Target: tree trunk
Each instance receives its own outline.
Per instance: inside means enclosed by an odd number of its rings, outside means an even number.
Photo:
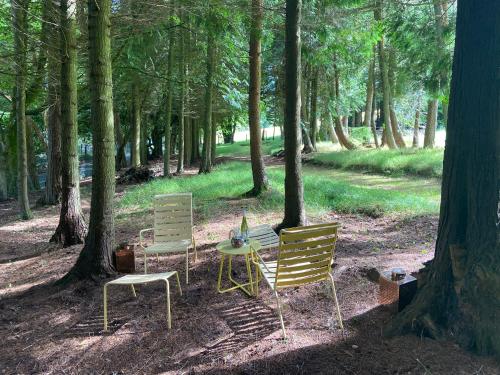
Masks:
[[[395,70],[396,66],[396,58],[394,49],[390,49],[389,55],[388,70],[388,75],[390,91],[390,103],[389,101],[390,108],[390,112],[391,128],[397,147],[401,148],[405,148],[406,146],[404,139],[400,131],[397,118],[396,113],[394,109],[394,98],[396,94],[395,88],[396,86]]]
[[[377,133],[376,124],[377,115],[376,96],[375,74],[373,71],[373,94],[372,109],[370,119],[370,125],[375,145],[377,149],[380,147]],[[375,59],[373,62],[374,66],[375,64]]]
[[[201,160],[199,173],[210,173],[212,168],[211,145],[212,129],[212,110],[213,80],[215,60],[215,51],[216,47],[214,44],[214,38],[213,31],[209,28],[207,35],[207,57],[206,62],[207,66],[205,95],[204,102],[204,115],[203,119],[204,123],[203,134],[204,139],[202,153],[202,160]],[[209,17],[213,17],[211,13],[213,12],[213,5],[209,1]]]
[[[333,119],[330,111],[328,111],[327,114],[327,118],[328,134],[332,143],[334,144],[338,144],[339,142],[338,138],[336,134]]]
[[[26,107],[26,85],[27,63],[27,39],[28,25],[27,16],[29,1],[25,0],[12,1],[13,28],[14,38],[14,48],[16,56],[16,115],[17,137],[17,149],[18,159],[17,163],[18,171],[18,202],[22,219],[27,220],[32,218],[28,195],[28,161],[26,131],[26,117],[25,113]]]
[[[62,153],[61,165],[62,179],[62,197],[59,224],[50,241],[59,243],[66,247],[82,243],[87,232],[87,228],[80,205],[78,146],[77,103],[77,66],[76,23],[74,9],[76,0],[60,0],[61,28],[61,85]]]
[[[316,144],[318,136],[318,116],[317,112],[318,92],[318,85],[319,69],[315,67],[313,71],[313,76],[311,80],[311,95],[310,118],[311,138],[311,142],[313,150],[316,151]]]
[[[211,158],[211,164],[213,165],[215,164],[216,156],[217,136],[217,118],[214,113],[212,113],[212,117],[211,136],[211,142],[210,140],[211,150],[210,154]]]
[[[413,133],[413,139],[412,146],[413,148],[417,148],[419,147],[420,139],[419,141],[420,135],[420,95],[417,100],[417,106],[415,114],[414,126]]]
[[[184,30],[181,29],[180,33],[179,44],[179,75],[178,79],[180,80],[179,103],[178,112],[179,124],[177,141],[178,147],[178,158],[177,169],[176,174],[181,175],[184,171],[184,160],[185,116],[185,106],[186,84],[186,74],[185,53],[184,38],[185,40]],[[213,46],[208,46],[211,48]],[[182,20],[182,14],[181,17]]]
[[[339,112],[340,112],[339,105],[340,91],[339,72],[335,63],[334,65],[334,82],[335,104],[336,113],[335,122],[335,131],[340,144],[340,145],[348,150],[352,150],[356,148],[356,147],[348,138],[343,129]]]
[[[170,168],[171,142],[172,126],[172,113],[173,91],[173,76],[172,72],[173,66],[174,40],[174,35],[172,31],[169,36],[168,56],[167,65],[167,89],[166,104],[164,144],[164,148],[163,163],[164,171],[163,176],[169,178],[171,177]]]
[[[76,263],[62,281],[65,282],[73,279],[94,278],[106,277],[115,273],[112,261],[112,253],[114,249],[114,219],[113,200],[115,189],[114,138],[111,53],[110,28],[111,0],[88,0],[89,52],[89,79],[93,149],[93,164],[92,189],[89,230],[81,253]]]
[[[4,139],[5,138],[4,134],[0,130],[0,202],[8,199],[8,192],[7,171],[7,148]]]
[[[57,25],[59,21],[57,17],[58,11],[53,1],[46,1],[45,6],[49,8],[47,12],[48,21],[47,28],[48,35],[47,42],[47,84],[48,88],[47,101],[48,107],[44,116],[47,132],[48,145],[47,154],[47,170],[45,192],[42,203],[50,205],[58,204],[61,198],[61,124],[60,89],[59,85],[61,69],[59,60],[60,56],[59,50],[60,46],[60,34]]]
[[[389,148],[393,149],[397,148],[391,127],[390,110],[390,88],[385,56],[384,39],[382,35],[378,43],[379,67],[380,69],[383,98],[384,125],[385,133],[385,140]],[[381,22],[382,20],[382,14],[383,0],[377,0],[376,7],[374,11],[374,17],[376,21]]]
[[[114,117],[114,125],[115,137],[116,147],[117,151],[116,152],[115,167],[117,171],[121,169],[126,167],[126,160],[125,149],[126,143],[125,138],[121,129],[120,113],[115,110]]]
[[[138,83],[133,81],[132,86],[132,110],[131,149],[131,166],[136,167],[140,166],[141,162],[141,101]]]
[[[192,132],[191,125],[192,127],[192,122],[190,118],[186,116],[185,119],[185,129],[184,156],[184,164],[189,167],[191,164],[191,156],[192,152],[191,148],[192,146]]]
[[[198,161],[200,157],[199,144],[200,135],[199,132],[199,128],[197,119],[193,117],[191,126],[192,132],[192,146],[191,151],[192,149],[191,158],[191,163],[194,163]]]
[[[371,58],[368,70],[368,77],[366,93],[365,109],[364,126],[369,128],[371,124],[372,114],[372,110],[374,91],[374,67],[375,63],[374,58]]]
[[[477,1],[463,0],[458,2],[455,51],[453,65],[450,100],[449,118],[444,156],[440,219],[434,260],[421,280],[419,289],[411,305],[405,308],[387,328],[386,333],[397,334],[410,331],[435,337],[439,337],[448,333],[463,346],[483,355],[494,355],[500,359],[500,326],[497,321],[500,302],[500,256],[499,223],[500,139],[500,86],[498,80],[500,33],[500,3],[495,0],[487,0],[478,5]]]
[[[301,71],[301,51],[300,28],[302,0],[286,0],[285,34],[285,137],[284,143],[285,161],[285,196],[284,219],[278,226],[276,230],[303,225],[307,222],[304,206],[302,173],[300,128],[301,110],[301,87],[300,83]]]
[[[149,142],[149,140],[147,134],[147,128],[145,123],[144,125],[141,118],[140,124],[141,122],[140,131],[140,164],[143,165],[147,165],[148,163],[149,147],[148,148]],[[142,105],[141,103],[141,107],[142,109]]]
[[[38,178],[38,173],[36,163],[36,153],[34,141],[34,137],[36,133],[35,129],[36,125],[31,117],[32,116],[26,116],[26,128],[27,150],[28,163],[29,187],[31,191],[40,191],[40,186]]]
[[[435,142],[435,135],[437,119],[438,101],[437,99],[432,99],[428,101],[427,117],[425,130],[424,137],[424,148],[434,148]]]
[[[252,22],[250,35],[249,64],[249,111],[250,149],[253,183],[253,188],[244,195],[249,196],[258,196],[264,191],[268,189],[268,181],[263,160],[261,146],[261,141],[259,136],[260,130],[260,102],[261,80],[261,46],[262,30],[263,4],[262,0],[251,0],[251,22]]]

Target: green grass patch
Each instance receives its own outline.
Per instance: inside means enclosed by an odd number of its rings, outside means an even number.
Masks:
[[[354,180],[351,183],[346,175],[342,180],[336,180],[329,174],[322,173],[321,171],[304,169],[304,192],[306,209],[309,213],[318,214],[333,211],[348,213],[362,213],[371,216],[379,216],[385,213],[419,214],[439,212],[439,188],[403,191],[397,187],[374,185],[376,186],[363,186],[363,181]],[[134,210],[146,210],[152,208],[152,197],[157,194],[181,192],[192,192],[195,209],[203,219],[231,210],[231,203],[252,187],[252,181],[250,164],[246,162],[231,162],[218,166],[211,174],[169,179],[160,179],[133,187],[127,191],[119,202],[119,213],[125,215]],[[284,205],[284,172],[281,166],[268,168],[271,190],[255,200],[249,200],[242,204],[248,204],[253,212],[282,210]],[[234,205],[235,212],[240,208]]]
[[[382,150],[368,150],[339,151],[322,153],[315,154],[311,159],[313,163],[332,166],[336,168],[355,170],[360,170],[394,176],[408,175],[426,177],[436,177],[440,178],[442,175],[443,149],[434,149],[430,150],[426,149]]]
[[[241,157],[250,156],[250,144],[248,140],[243,142],[236,142],[232,144],[223,144],[217,146],[217,156],[228,156]],[[268,155],[283,148],[283,141],[278,136],[274,140],[270,139],[262,140],[262,151],[264,155]]]

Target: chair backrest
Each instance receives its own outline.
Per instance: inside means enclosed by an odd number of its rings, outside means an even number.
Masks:
[[[162,243],[181,240],[192,240],[192,234],[193,219],[192,214],[192,193],[181,193],[179,194],[167,194],[154,196],[154,243]]]
[[[276,272],[276,276],[275,289],[293,287],[323,280],[327,278],[332,265],[339,223],[329,223],[316,225],[283,229],[280,233],[280,240]]]

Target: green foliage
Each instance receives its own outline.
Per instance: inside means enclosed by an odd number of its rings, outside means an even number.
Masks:
[[[378,150],[374,149],[372,150],[338,151],[334,152],[315,154],[311,160],[315,163],[333,166],[333,167],[354,170],[360,170],[370,172],[396,176],[401,175],[408,175],[430,177],[442,177],[443,149],[424,149]]]

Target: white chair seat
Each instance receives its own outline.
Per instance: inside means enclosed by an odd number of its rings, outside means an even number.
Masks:
[[[157,254],[173,252],[185,252],[192,244],[192,240],[180,240],[178,241],[172,241],[164,243],[155,243],[152,245],[144,248],[144,252],[147,254]]]
[[[139,284],[157,281],[161,280],[165,280],[167,279],[176,273],[176,271],[172,271],[170,272],[150,274],[136,274],[128,275],[124,276],[112,281],[111,281],[106,284],[117,284],[128,285]]]

